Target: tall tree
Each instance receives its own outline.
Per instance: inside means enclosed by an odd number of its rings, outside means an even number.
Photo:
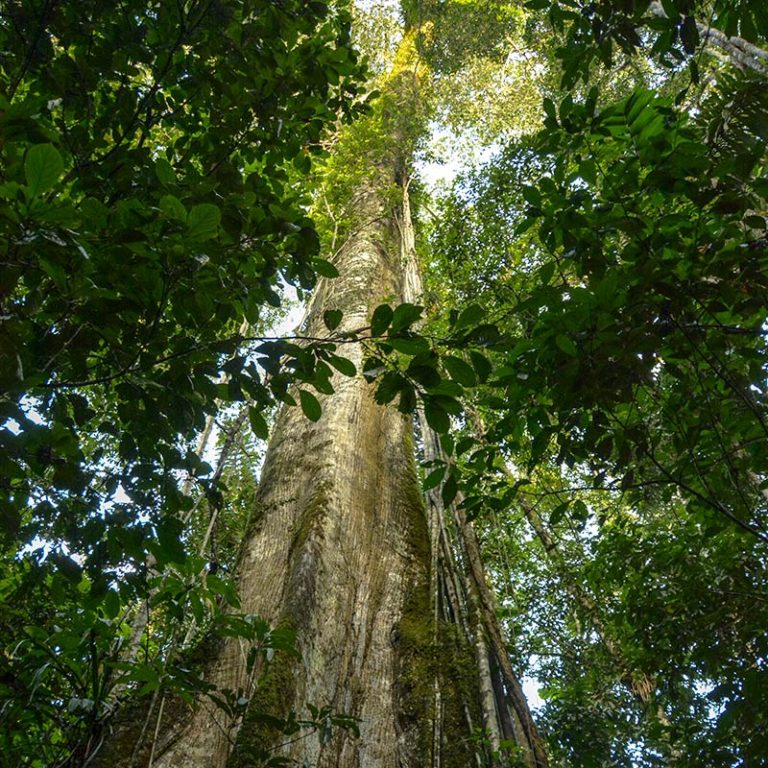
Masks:
[[[428,345],[411,330],[420,315],[413,275],[413,232],[408,197],[413,154],[429,117],[429,69],[417,50],[426,33],[414,22],[407,26],[373,114],[344,132],[332,162],[345,173],[331,176],[336,205],[344,208],[345,220],[331,261],[339,277],[318,284],[301,334],[313,339],[331,335],[340,342],[329,363],[341,371],[332,378],[333,394],[301,388],[292,393],[302,408],[284,407],[275,422],[256,498],[257,511],[237,568],[241,610],[295,632],[297,654],[283,652],[263,671],[241,637],[221,641],[205,671],[206,682],[233,695],[240,705],[225,713],[202,697],[187,708],[169,700],[152,712],[147,730],[141,717],[109,739],[94,763],[124,765],[149,758],[154,766],[249,766],[280,760],[322,766],[468,765],[479,759],[494,766],[511,754],[526,766],[545,766],[545,753],[501,639],[476,546],[465,552],[473,581],[453,569],[449,577],[460,580],[452,607],[441,604],[434,548],[442,545],[431,533],[415,471],[412,418],[375,395],[364,375],[348,376],[371,365],[356,335],[364,328],[410,355]],[[355,728],[325,729],[291,738],[286,718],[325,711],[329,726],[355,723]],[[125,748],[143,735],[135,729],[155,735],[137,750]],[[494,692],[491,663],[503,669]],[[467,613],[465,626],[457,614]]]

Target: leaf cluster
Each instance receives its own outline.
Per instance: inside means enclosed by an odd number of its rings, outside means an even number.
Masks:
[[[638,88],[618,98],[575,85],[576,64],[561,94],[544,102],[544,129],[537,137],[510,145],[484,168],[461,179],[441,206],[444,216],[433,231],[427,291],[433,309],[480,304],[499,334],[485,351],[492,368],[485,382],[462,397],[463,415],[452,420],[454,454],[445,465],[427,468],[426,486],[435,487],[449,476],[469,516],[481,527],[489,563],[508,599],[502,610],[521,657],[530,654],[533,675],[545,685],[542,719],[550,730],[554,757],[566,764],[657,765],[663,759],[686,765],[736,765],[764,754],[762,707],[765,670],[754,654],[765,634],[765,433],[766,151],[764,80],[738,73],[718,73],[691,111],[658,89]],[[571,38],[568,56],[579,62],[595,36],[583,25],[583,39]]]

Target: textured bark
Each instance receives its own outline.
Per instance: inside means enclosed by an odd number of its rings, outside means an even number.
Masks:
[[[417,740],[398,714],[394,674],[399,665],[396,635],[408,596],[425,586],[428,576],[426,526],[416,484],[408,422],[396,410],[377,407],[363,378],[335,379],[336,394],[320,398],[324,411],[319,423],[309,422],[298,408],[285,408],[278,417],[262,475],[259,503],[262,509],[241,567],[240,587],[243,610],[296,629],[302,658],[280,682],[294,689],[281,692],[296,712],[306,712],[306,704],[327,705],[361,719],[359,741],[340,736],[322,748],[316,736],[298,740],[284,751],[292,758],[321,766],[394,766],[407,763]],[[364,327],[372,309],[386,297],[400,294],[399,265],[387,246],[391,239],[387,214],[375,190],[362,190],[357,210],[366,223],[344,247],[337,260],[341,278],[320,287],[308,333],[323,334],[318,319],[328,307],[344,310],[343,330]],[[184,736],[154,763],[159,768],[179,765],[224,768],[239,724],[226,722],[208,706],[199,706]],[[239,641],[228,641],[211,671],[210,680],[218,686],[254,696],[257,682],[248,677],[244,664],[247,651]],[[253,747],[246,738],[235,746],[233,762],[248,764],[247,748]],[[362,360],[360,346],[350,345],[343,352],[359,366]]]

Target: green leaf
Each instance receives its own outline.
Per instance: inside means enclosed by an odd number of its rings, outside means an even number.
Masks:
[[[65,288],[67,281],[67,273],[63,267],[47,257],[39,256],[39,262],[41,269],[51,277],[59,288]]]
[[[110,210],[99,200],[92,197],[87,197],[79,204],[80,211],[84,219],[88,219],[86,226],[90,229],[102,229],[107,228]]]
[[[567,501],[560,504],[554,509],[550,515],[549,521],[549,525],[553,527],[557,525],[565,516],[571,503]]]
[[[303,411],[307,418],[315,422],[320,419],[322,412],[321,405],[315,396],[307,390],[299,390],[300,403]]]
[[[698,46],[700,39],[698,30],[695,19],[691,16],[686,16],[683,20],[680,29],[680,37],[686,53],[693,54]]]
[[[333,354],[329,354],[328,359],[329,364],[345,376],[353,377],[356,373],[356,367],[352,361],[344,357]]]
[[[522,187],[522,195],[525,201],[532,205],[539,207],[541,206],[541,195],[539,191],[536,187],[526,185]]]
[[[429,344],[427,340],[420,336],[414,335],[409,337],[391,337],[387,340],[387,344],[391,345],[394,349],[406,355],[413,356],[421,354],[429,351]]]
[[[155,172],[159,180],[163,185],[168,186],[176,183],[176,176],[173,168],[166,158],[160,157],[155,162]]]
[[[474,370],[470,365],[460,358],[453,356],[448,356],[443,359],[443,364],[452,379],[463,386],[467,387],[471,387],[475,386],[477,382]]]
[[[266,440],[269,435],[269,428],[265,419],[259,410],[252,405],[249,409],[249,419],[252,431],[256,437]]]
[[[180,200],[176,197],[172,195],[165,195],[160,198],[159,205],[161,211],[169,218],[179,221],[186,222],[187,218],[187,213],[186,209]]]
[[[342,319],[343,315],[342,311],[337,309],[324,311],[323,317],[324,323],[329,330],[332,331],[338,327]]]
[[[467,340],[472,343],[483,346],[490,346],[498,342],[501,335],[497,325],[484,323],[472,329],[468,335]]]
[[[453,502],[457,495],[458,491],[458,484],[455,476],[452,472],[444,482],[441,491],[441,496],[443,504],[447,506]]]
[[[550,126],[556,128],[558,127],[557,114],[556,108],[554,102],[549,98],[545,98],[543,102],[543,108],[547,117]]]
[[[450,417],[443,407],[436,403],[431,399],[424,398],[424,411],[426,419],[430,427],[439,433],[445,433],[449,431],[450,427]]]
[[[429,392],[430,395],[446,395],[452,398],[455,397],[460,397],[465,393],[462,387],[454,382],[444,378],[442,378],[439,384],[433,387],[430,387]]]
[[[456,415],[461,414],[463,409],[461,403],[453,397],[441,394],[433,394],[433,389],[430,393],[430,398],[431,400],[449,413]]]
[[[578,351],[573,341],[567,336],[563,334],[558,334],[555,339],[556,344],[562,351],[571,356],[576,357],[578,356]]]
[[[669,20],[674,20],[678,18],[680,14],[680,11],[677,6],[675,0],[661,0],[661,4],[668,19]]]
[[[395,308],[391,322],[390,333],[391,334],[405,329],[420,319],[423,307],[408,303],[404,303]]]
[[[383,304],[376,307],[373,313],[371,321],[371,336],[382,336],[392,321],[394,314],[392,308],[387,304]]]
[[[443,465],[431,471],[424,479],[422,483],[422,487],[424,491],[432,489],[439,485],[442,481],[446,473],[447,466]]]
[[[380,379],[375,395],[375,401],[380,404],[385,404],[391,402],[400,390],[407,386],[407,381],[398,373],[393,371],[389,371]]]
[[[401,391],[397,408],[399,412],[406,414],[410,414],[414,412],[417,406],[417,397],[414,388],[410,386],[406,386]]]
[[[455,447],[455,453],[459,456],[466,452],[475,445],[477,444],[477,440],[472,436],[465,436],[458,440]]]
[[[303,153],[296,156],[293,161],[293,165],[300,173],[305,174],[309,173],[311,169],[311,159],[309,155]]]
[[[326,260],[321,258],[313,258],[312,263],[313,267],[317,274],[323,277],[330,278],[335,278],[339,277],[339,273],[337,269],[333,264]]]
[[[104,597],[103,603],[104,613],[107,618],[112,619],[116,618],[120,612],[121,604],[119,593],[114,590],[108,590]]]
[[[183,563],[186,559],[186,553],[181,539],[181,535],[183,528],[182,522],[176,518],[172,517],[168,517],[161,521],[157,526],[157,539],[159,551],[156,554],[160,562],[168,562]]]
[[[196,241],[204,241],[216,236],[221,218],[221,214],[217,206],[207,203],[194,206],[190,211],[187,219],[188,235],[189,239]]]
[[[493,369],[490,361],[482,354],[473,350],[470,353],[470,357],[478,378],[481,383],[484,383],[489,377]]]
[[[30,196],[34,197],[50,189],[59,179],[63,173],[64,167],[61,155],[53,144],[35,144],[28,150],[25,160],[24,168],[26,181],[29,188]]]

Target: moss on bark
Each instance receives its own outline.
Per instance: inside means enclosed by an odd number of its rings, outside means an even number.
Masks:
[[[286,721],[290,718],[296,702],[296,687],[300,664],[298,658],[280,651],[259,679],[256,689],[248,704],[234,746],[227,763],[227,768],[256,768],[265,764],[286,737]],[[313,537],[318,535],[329,504],[328,492],[324,485],[319,485],[313,492],[294,525],[288,559],[290,564],[285,617],[281,623],[283,627],[303,626],[311,609],[315,568],[306,566],[305,559],[313,560],[313,554],[307,551]]]
[[[455,624],[440,621],[435,624],[430,614],[429,591],[425,588],[414,591],[405,608],[397,633],[399,665],[396,680],[402,729],[409,732],[418,727],[418,755],[414,755],[413,765],[431,765],[434,747],[434,727],[438,729],[441,748],[441,767],[446,768],[464,768],[475,763],[475,748],[469,736],[467,714],[478,724],[481,720],[478,702],[477,673],[472,650]],[[436,685],[440,698],[440,710],[436,712]]]
[[[299,661],[294,657],[283,652],[279,652],[259,680],[256,690],[247,706],[235,744],[227,762],[227,768],[257,768],[263,766],[286,736],[285,724],[291,713],[295,702],[296,676]]]

